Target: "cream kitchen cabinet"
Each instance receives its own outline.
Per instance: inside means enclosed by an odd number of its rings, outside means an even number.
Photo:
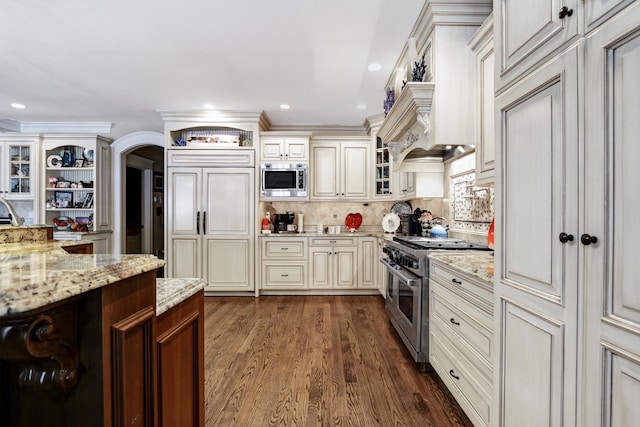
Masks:
[[[494,426],[537,425],[579,425],[575,420],[577,400],[578,321],[580,296],[578,282],[579,178],[579,94],[580,90],[579,65],[583,57],[583,44],[579,42],[538,69],[496,98],[496,128],[501,130],[497,161],[503,167],[495,182],[502,196],[496,199],[497,248],[496,257],[495,310],[495,332],[500,359],[494,380],[497,389],[494,395],[498,412],[494,419]],[[532,229],[533,224],[543,225],[542,231]]]
[[[409,172],[403,171],[401,172],[394,172],[393,189],[394,187],[394,200],[406,200],[415,197],[416,193],[416,179],[415,172]]]
[[[368,200],[370,193],[370,147],[371,143],[368,138],[350,138],[342,137],[337,139],[325,137],[321,139],[314,138],[311,144],[310,187],[311,185],[310,200]]]
[[[491,14],[470,40],[469,44],[476,54],[476,131],[475,154],[476,158],[475,179],[475,184],[480,186],[490,184],[494,181],[495,158],[494,107],[494,90],[495,68],[493,34],[493,14]]]
[[[386,298],[387,292],[387,285],[388,287],[387,278],[388,276],[386,266],[380,261],[384,256],[383,249],[385,245],[385,239],[379,237],[377,240],[377,244],[378,248],[376,254],[374,262],[377,266],[377,288],[380,294],[384,298]]]
[[[581,416],[576,425],[588,426],[635,426],[640,418],[640,291],[637,256],[637,243],[640,236],[640,228],[637,219],[640,215],[637,188],[640,178],[637,162],[640,152],[637,137],[640,131],[640,103],[640,88],[637,75],[640,68],[640,2],[635,2],[605,22],[586,38],[585,96],[585,129],[584,200],[583,229],[575,229],[574,246],[578,249],[581,262],[579,286],[584,292],[584,336],[583,392]],[[620,4],[625,2],[607,2],[597,1],[596,4]]]
[[[187,150],[175,148],[168,150],[168,186],[167,199],[168,221],[167,269],[169,277],[201,277],[207,281],[205,293],[218,291],[235,292],[254,291],[255,209],[255,191],[254,150]]]
[[[2,166],[0,173],[0,196],[9,200],[16,200],[35,199],[37,192],[38,152],[40,148],[40,136],[36,135],[16,134],[6,134],[0,136],[0,163]]]
[[[358,247],[355,238],[345,237],[323,238],[311,238],[309,245],[309,264],[310,268],[309,281],[309,289],[352,289],[357,288],[358,278],[358,273],[357,269],[358,261]]]
[[[358,265],[357,270],[359,274],[358,281],[358,288],[365,289],[377,289],[379,280],[378,273],[379,270],[377,237],[363,237],[358,239]]]
[[[308,162],[309,158],[309,145],[310,133],[300,132],[261,132],[260,136],[261,146],[261,161],[270,162],[290,161],[297,162]]]
[[[44,214],[41,221],[45,224],[54,224],[54,218],[67,217],[77,223],[88,221],[88,231],[111,232],[113,203],[111,189],[111,140],[98,135],[56,134],[45,134],[42,139],[43,143],[45,168],[44,178],[41,183],[43,189],[40,201]],[[74,163],[65,164],[64,159],[65,153]],[[99,253],[94,247],[94,253]]]
[[[457,270],[452,266],[432,258],[430,262],[429,299],[429,322],[430,326],[429,351],[429,361],[475,426],[491,426],[492,407],[494,346],[493,341],[493,304],[492,283]]]
[[[38,198],[39,194],[39,172],[38,155],[41,144],[41,139],[39,135],[19,134],[2,134],[0,138],[0,196],[10,201],[23,201],[28,203],[26,214],[23,209],[18,210],[19,215],[27,222],[33,223],[39,217],[40,207]],[[4,207],[0,208],[4,212]]]
[[[495,59],[497,63],[496,90],[501,91],[531,69],[535,65],[543,61],[578,37],[581,31],[581,22],[585,3],[591,3],[578,0],[525,0],[517,1],[495,0],[494,5],[496,46]]]
[[[287,290],[304,290],[308,289],[307,282],[308,258],[308,239],[301,237],[261,237],[261,290],[265,291],[274,290],[280,291]]]

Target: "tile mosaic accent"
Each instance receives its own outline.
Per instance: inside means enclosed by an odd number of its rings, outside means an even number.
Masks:
[[[495,212],[495,197],[494,186],[483,188],[475,187],[475,172],[469,172],[451,177],[451,187],[453,199],[451,202],[453,216],[450,225],[451,230],[487,233],[490,224]]]

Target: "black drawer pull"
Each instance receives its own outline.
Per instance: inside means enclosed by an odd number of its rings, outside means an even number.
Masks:
[[[462,285],[462,281],[458,280],[454,278],[453,277],[452,282],[460,285],[461,283]]]
[[[449,371],[450,376],[457,380],[461,379],[460,378],[460,377],[455,375],[454,371],[453,369]]]
[[[453,324],[458,326],[461,324],[454,319],[455,318],[451,318],[450,321]]]
[[[285,247],[281,248],[281,250],[285,251],[289,249],[288,247]]]
[[[281,274],[281,277],[287,277],[290,275],[286,274]]]

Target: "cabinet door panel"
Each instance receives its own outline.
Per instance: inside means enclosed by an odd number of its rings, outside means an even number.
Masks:
[[[170,179],[169,208],[171,212],[170,234],[174,235],[194,235],[198,234],[198,226],[197,219],[200,208],[199,204],[201,191],[200,185],[201,169],[195,168],[191,169],[169,170]]]
[[[262,155],[263,159],[268,160],[272,160],[274,161],[283,159],[283,151],[284,141],[281,139],[276,140],[262,141]]]
[[[577,117],[577,72],[578,50],[573,49],[497,100],[502,132],[501,151],[503,159],[503,210],[502,239],[504,247],[509,248],[503,255],[502,275],[506,282],[558,304],[565,304],[568,290],[575,297],[577,255],[576,242],[566,245],[559,242],[558,235],[562,232],[577,235],[577,160],[578,156]]]
[[[332,284],[331,265],[331,248],[310,248],[310,288],[331,288]]]
[[[208,282],[206,290],[249,290],[253,289],[253,257],[251,256],[253,251],[253,240],[245,239],[207,239],[205,251],[206,257],[205,271],[203,271],[204,276]]]
[[[496,4],[496,46],[501,48],[495,53],[498,60],[498,89],[525,71],[578,34],[581,13],[579,9],[583,6],[576,0],[540,0],[518,1],[498,0]],[[560,20],[559,13],[563,6],[573,10],[572,15]],[[517,71],[513,69],[522,64]]]
[[[339,147],[337,146],[316,146],[312,148],[313,152],[313,166],[311,172],[312,178],[311,186],[312,190],[311,197],[318,199],[336,199],[338,196],[338,190],[339,180],[337,167],[339,159]]]
[[[584,247],[585,268],[582,279],[585,296],[586,329],[585,372],[603,374],[585,375],[585,398],[583,402],[583,425],[599,427],[601,418],[614,425],[625,425],[623,412],[609,417],[607,403],[616,400],[611,410],[617,412],[627,405],[622,393],[626,386],[631,393],[633,385],[624,386],[619,381],[635,381],[621,373],[618,377],[618,385],[607,383],[611,377],[610,353],[617,354],[621,364],[623,357],[640,359],[640,268],[637,261],[637,242],[640,237],[640,229],[637,219],[640,214],[640,202],[637,195],[638,172],[637,159],[640,153],[637,141],[640,124],[638,120],[640,87],[636,76],[640,61],[640,3],[636,2],[608,21],[587,38],[587,56],[590,60],[586,69],[585,129],[585,224],[583,232],[598,238],[598,242]],[[627,414],[632,415],[637,404],[626,407]],[[603,402],[603,406],[593,405],[594,401]],[[636,387],[635,396],[637,402],[638,391]],[[614,418],[621,423],[613,423]]]
[[[499,281],[495,287],[499,299],[513,301],[527,309],[516,316],[511,304],[496,305],[496,315],[502,319],[502,325],[495,324],[495,334],[499,349],[496,353],[503,356],[496,381],[500,425],[576,425],[577,372],[574,366],[578,357],[578,306],[581,301],[578,284],[579,222],[579,194],[578,177],[580,166],[579,110],[578,106],[580,83],[578,67],[583,58],[582,45],[578,44],[531,74],[496,99],[496,121],[500,134],[497,163],[503,166],[497,183],[503,188],[496,215],[499,256],[495,263]],[[559,237],[562,232],[573,235],[575,240],[562,243]],[[519,343],[517,336],[526,337],[527,343]]]
[[[611,399],[610,403],[611,407],[605,409],[605,413],[610,413],[610,417],[605,418],[611,422],[606,424],[612,426],[631,426],[637,424],[640,417],[640,405],[638,405],[638,396],[640,396],[640,365],[637,360],[633,361],[617,355],[611,355],[611,371],[607,373],[608,387],[611,391]],[[602,402],[607,404],[607,399]]]
[[[171,271],[169,277],[184,278],[192,278],[200,276],[200,264],[199,260],[200,254],[200,247],[201,237],[193,236],[190,238],[174,238],[170,247],[170,261]]]
[[[216,169],[205,169],[205,186],[204,190],[206,205],[203,210],[206,214],[205,233],[209,235],[251,235],[254,224],[253,202],[254,190],[253,169],[232,169],[218,168]]]
[[[562,385],[563,377],[563,351],[565,344],[565,329],[562,324],[550,321],[546,316],[525,309],[509,302],[502,301],[501,336],[503,360],[501,366],[502,398],[500,420],[500,426],[561,426],[564,394]]]
[[[349,198],[364,198],[368,197],[369,182],[368,178],[369,174],[368,169],[370,162],[369,147],[357,147],[345,146],[342,151],[343,155],[342,196]]]
[[[356,281],[357,273],[355,267],[357,264],[357,252],[356,248],[350,248],[348,249],[341,249],[332,255],[334,266],[336,273],[336,281],[335,286],[337,287],[352,288],[356,286],[357,280]]]

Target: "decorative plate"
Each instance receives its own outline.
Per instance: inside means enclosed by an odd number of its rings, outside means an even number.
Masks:
[[[362,215],[359,213],[350,213],[346,216],[345,220],[345,224],[347,228],[348,228],[350,232],[354,232],[359,228],[362,223]]]
[[[385,232],[391,233],[396,231],[400,225],[400,217],[395,212],[390,212],[384,216],[382,222],[382,226]]]
[[[412,208],[410,204],[406,202],[397,202],[392,206],[391,211],[393,213],[400,215],[412,214],[413,212]]]

